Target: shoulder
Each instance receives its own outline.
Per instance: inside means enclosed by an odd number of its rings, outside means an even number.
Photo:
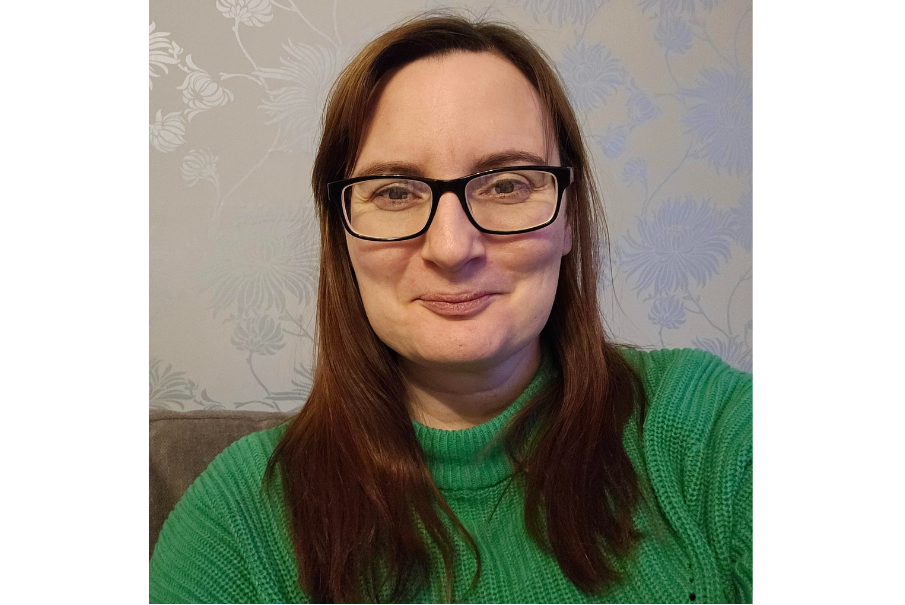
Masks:
[[[270,526],[278,505],[265,501],[274,494],[262,489],[265,470],[270,457],[285,430],[285,425],[250,434],[229,445],[191,485],[163,524],[150,564],[150,602],[259,602],[248,558],[265,543],[274,542],[267,537],[276,533]]]
[[[276,427],[248,434],[231,444],[218,455],[192,485],[187,493],[186,497],[194,490],[213,502],[234,503],[248,500],[249,496],[258,493],[262,483],[268,462],[277,444],[285,432],[286,423]]]
[[[623,357],[639,372],[649,401],[643,426],[642,446],[651,474],[686,484],[684,489],[691,489],[690,483],[707,484],[718,474],[732,486],[741,479],[752,461],[753,433],[752,375],[733,368],[718,357],[708,352],[689,349],[660,350],[648,352],[622,348]]]
[[[211,464],[208,470],[216,472],[224,467],[237,466],[245,468],[252,472],[262,471],[279,441],[287,429],[288,424],[284,423],[276,427],[251,433],[239,439],[226,448]]]
[[[663,349],[650,351],[628,348],[619,348],[620,353],[640,374],[648,390],[656,394],[664,388],[668,390],[677,386],[696,386],[706,388],[714,388],[718,383],[751,383],[751,374],[731,367],[719,357],[707,351],[692,349]]]
[[[202,517],[229,525],[260,508],[263,495],[262,486],[268,462],[276,446],[286,429],[285,424],[270,429],[251,433],[234,442],[222,451],[190,486],[168,517],[162,528],[158,545],[165,544],[172,538],[182,539],[186,536],[173,531],[174,527],[183,522],[196,520]]]
[[[700,431],[706,431],[722,418],[731,417],[736,418],[736,422],[751,423],[752,409],[752,374],[733,368],[717,356],[705,351],[689,349],[667,349],[652,351],[643,351],[625,348],[620,350],[623,356],[641,376],[648,399],[648,417],[645,422],[645,431],[651,425],[680,425],[688,429],[696,428]]]

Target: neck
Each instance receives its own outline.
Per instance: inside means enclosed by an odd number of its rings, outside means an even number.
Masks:
[[[433,428],[448,430],[460,430],[470,428],[493,419],[515,401],[532,380],[540,364],[541,356],[539,340],[501,362],[492,364],[459,365],[448,367],[415,363],[409,360],[402,360],[401,367],[407,386],[412,417],[423,425]]]

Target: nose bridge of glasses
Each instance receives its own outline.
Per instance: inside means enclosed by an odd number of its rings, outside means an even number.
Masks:
[[[452,193],[456,196],[463,211],[470,221],[472,220],[470,211],[467,204],[466,195],[466,185],[468,177],[450,180],[433,180],[429,183],[432,193],[434,206],[438,209],[441,198],[447,193]]]
[[[453,193],[457,198],[462,212],[467,220],[475,229],[479,229],[468,206],[466,198],[466,185],[469,179],[468,177],[451,180],[431,180],[429,183],[432,193],[434,210],[431,215],[429,229],[436,221],[436,215],[439,211],[441,198],[447,193]]]
[[[430,182],[432,193],[435,199],[435,203],[439,203],[439,200],[445,193],[450,192],[454,193],[467,213],[466,194],[466,184],[469,179],[467,177],[463,178],[450,180],[434,180]]]

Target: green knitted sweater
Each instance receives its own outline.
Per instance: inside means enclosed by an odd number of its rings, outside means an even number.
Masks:
[[[507,409],[493,420],[466,430],[444,431],[413,423],[435,481],[454,512],[474,538],[481,554],[483,569],[476,590],[467,591],[475,570],[475,558],[457,534],[456,599],[468,602],[505,603],[677,603],[752,602],[752,432],[751,375],[733,369],[712,354],[685,349],[648,352],[624,350],[625,357],[641,372],[650,402],[642,437],[630,423],[623,440],[641,479],[645,502],[635,511],[635,523],[645,536],[629,559],[622,562],[627,579],[600,595],[583,594],[563,575],[555,559],[535,546],[524,529],[523,500],[518,489],[508,489],[496,511],[492,513],[512,471],[501,446],[479,459],[479,453],[517,411],[550,377],[543,367],[523,394]],[[150,564],[150,602],[250,602],[273,603],[309,602],[299,585],[283,499],[260,489],[266,461],[285,430],[283,426],[249,435],[227,448],[192,485],[164,524]],[[441,601],[442,565],[437,564],[431,586],[417,597],[420,603]]]

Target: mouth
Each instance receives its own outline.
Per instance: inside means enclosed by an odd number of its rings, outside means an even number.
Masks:
[[[467,292],[463,293],[429,293],[421,296],[415,300],[429,310],[441,316],[466,318],[476,315],[482,311],[497,298],[500,294],[487,292]]]

